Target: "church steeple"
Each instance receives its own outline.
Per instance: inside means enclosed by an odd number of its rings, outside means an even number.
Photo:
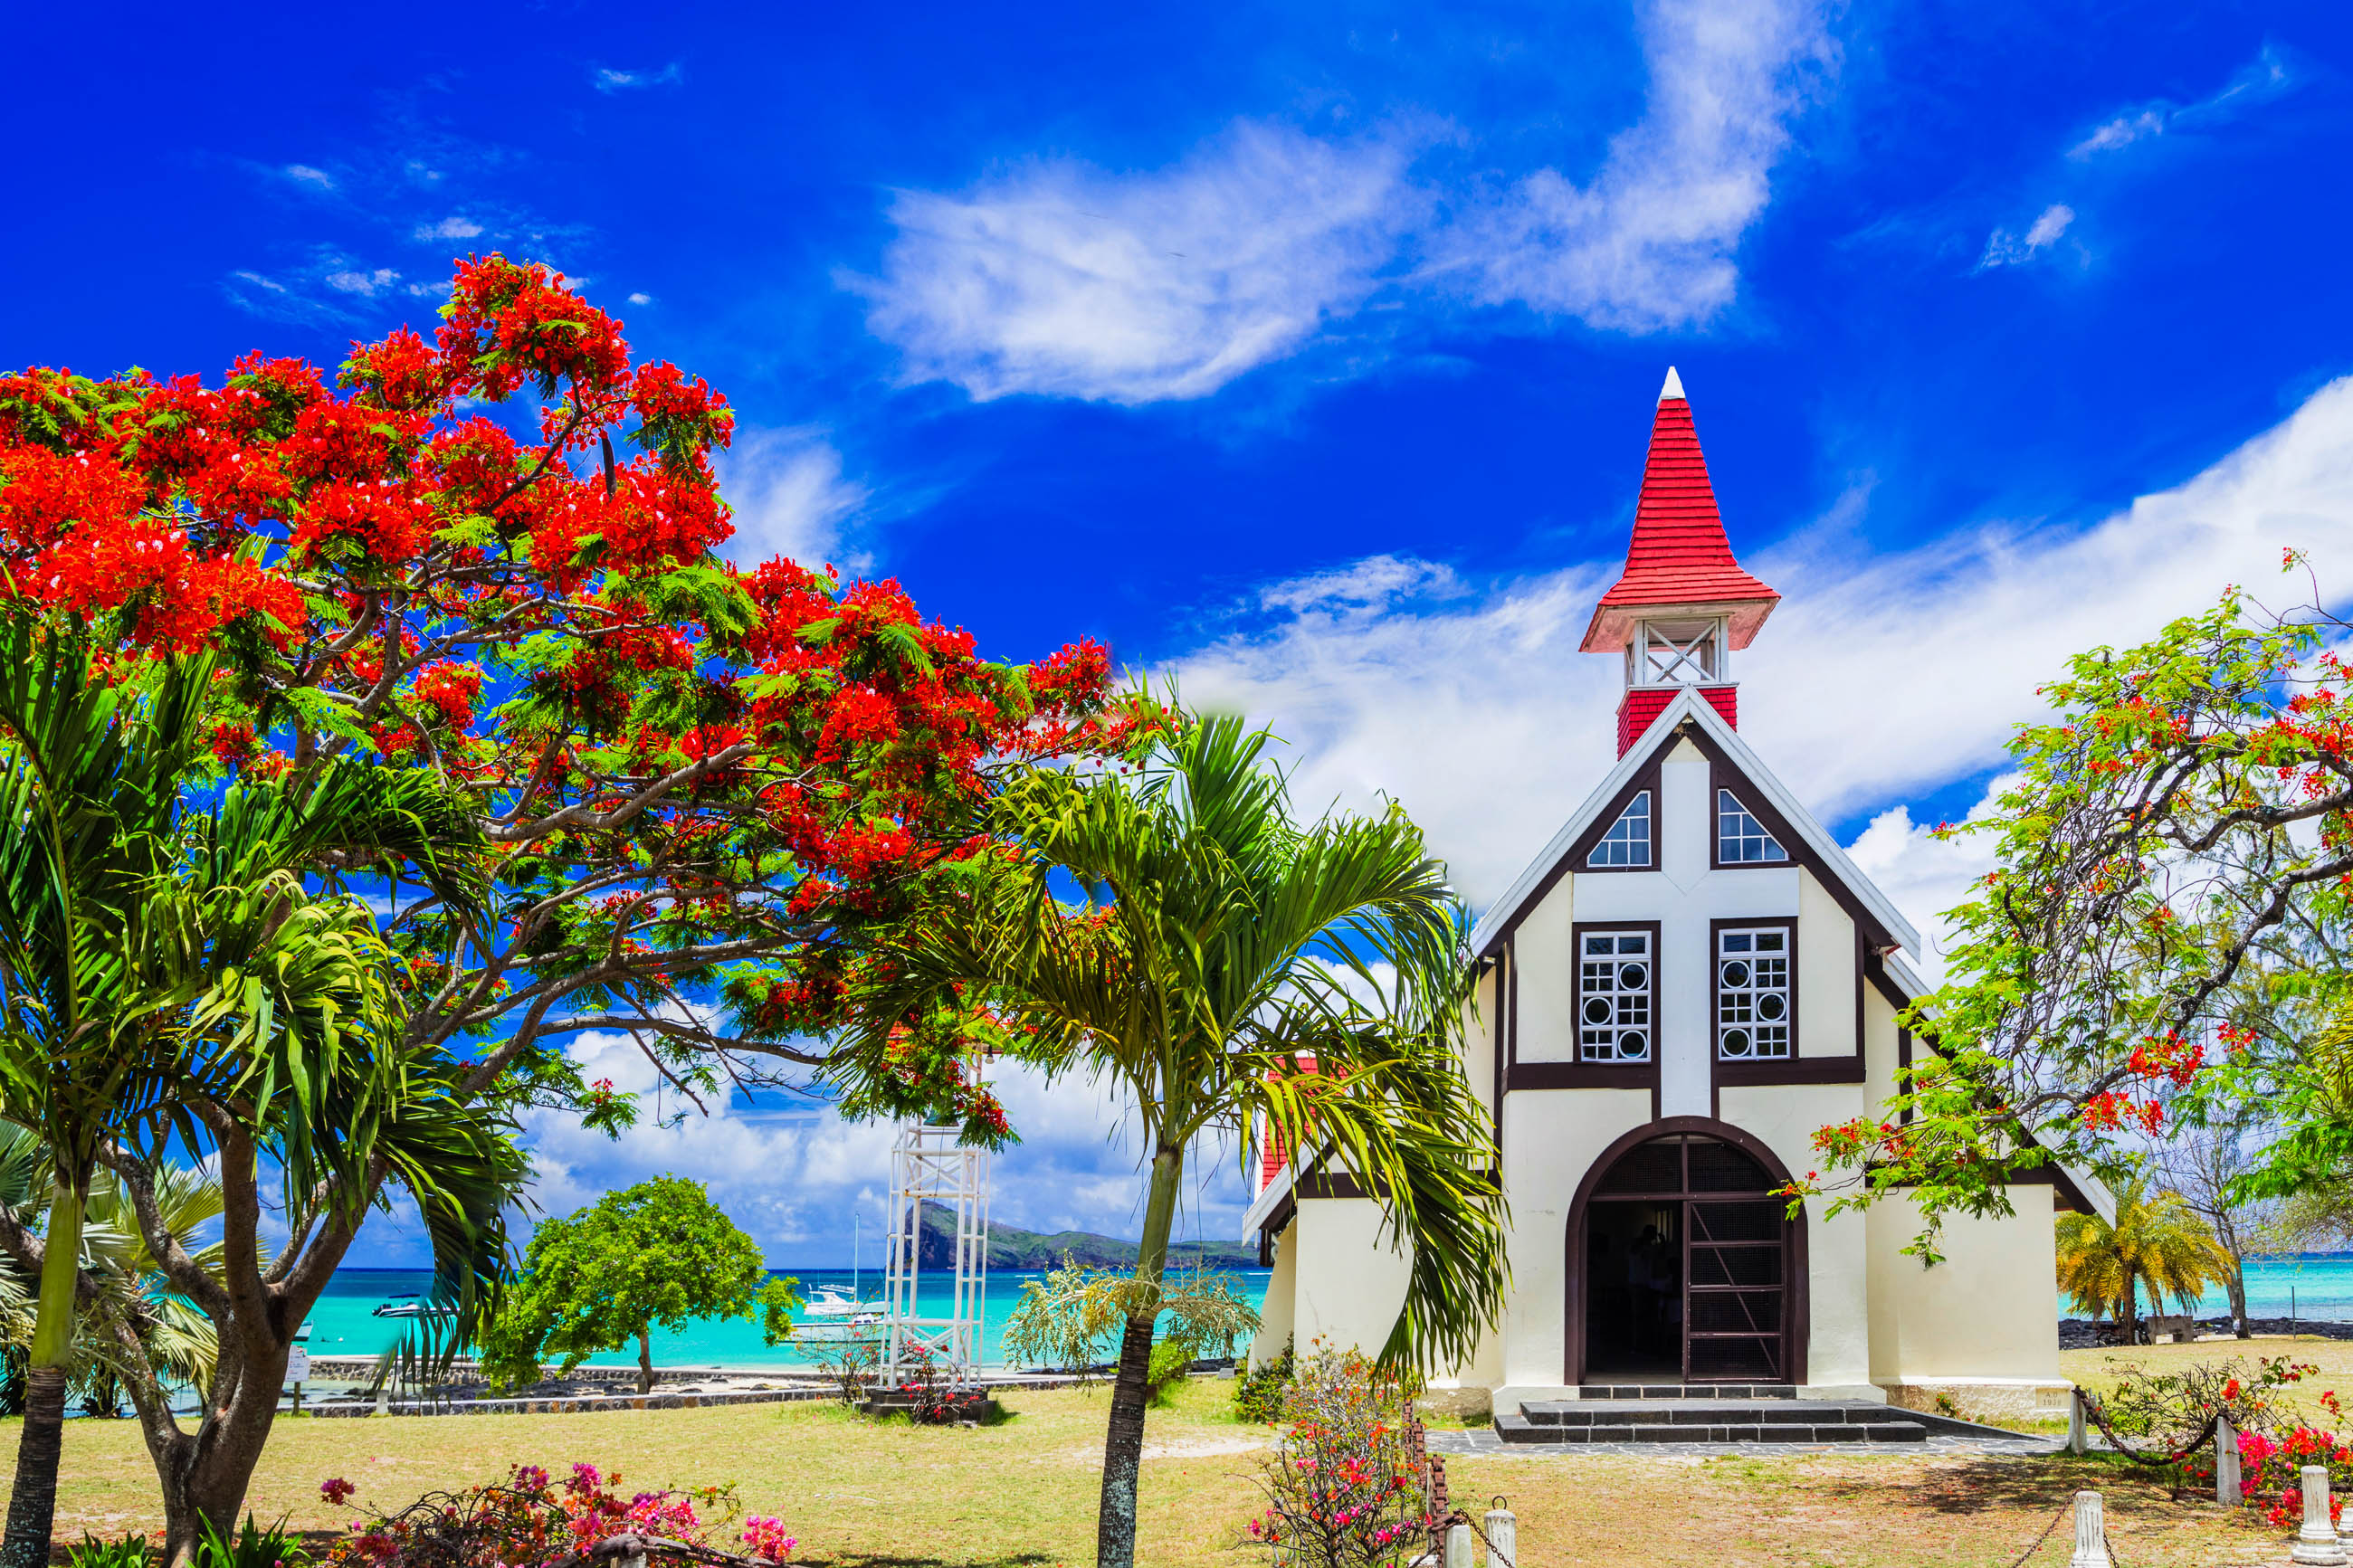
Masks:
[[[1728,722],[1736,722],[1736,689],[1728,674],[1728,652],[1747,647],[1780,595],[1738,566],[1725,533],[1680,377],[1670,366],[1659,398],[1626,565],[1619,580],[1600,599],[1585,636],[1582,651],[1623,653],[1627,689],[1620,706],[1619,749],[1622,756],[1680,689],[1697,686]]]

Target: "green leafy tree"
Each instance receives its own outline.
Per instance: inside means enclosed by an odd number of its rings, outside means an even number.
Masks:
[[[2117,1184],[2113,1224],[2096,1215],[2072,1213],[2058,1215],[2055,1224],[2057,1279],[2078,1310],[2090,1317],[2110,1316],[2126,1342],[2131,1342],[2138,1318],[2138,1292],[2145,1289],[2153,1309],[2169,1295],[2187,1309],[2210,1284],[2229,1279],[2233,1262],[2198,1214],[2177,1194],[2157,1190],[2144,1174]]]
[[[2244,1121],[2252,1105],[2289,1123],[2267,1165],[2274,1188],[2292,1187],[2316,1167],[2353,1167],[2353,1123],[2330,1113],[2306,1052],[2309,1020],[2343,994],[2342,935],[2353,886],[2353,672],[2328,649],[2349,627],[2316,607],[2273,615],[2234,589],[2210,610],[2172,622],[2147,643],[2081,654],[2044,691],[2054,712],[2021,728],[2010,749],[2017,775],[1979,818],[1938,831],[1991,837],[1996,868],[1948,917],[1956,931],[1947,983],[1911,1012],[1924,1047],[1888,1110],[1820,1135],[1846,1205],[1899,1189],[1917,1196],[1930,1228],[1915,1248],[1934,1255],[1934,1225],[1946,1212],[2008,1213],[2008,1184],[2057,1158],[2123,1176],[2122,1150],[2185,1118],[2221,1127]]]
[[[977,865],[963,900],[944,900],[886,952],[860,995],[861,1023],[842,1068],[860,1086],[892,1085],[913,1024],[945,1005],[989,1010],[1009,1047],[1050,1072],[1109,1079],[1128,1100],[1148,1175],[1139,1262],[1126,1288],[1105,1455],[1097,1557],[1108,1568],[1134,1562],[1137,1479],[1162,1277],[1188,1152],[1204,1134],[1222,1132],[1241,1143],[1260,1125],[1313,1163],[1350,1173],[1385,1205],[1388,1239],[1411,1256],[1409,1287],[1382,1355],[1395,1363],[1466,1360],[1502,1300],[1502,1207],[1486,1121],[1451,1047],[1467,989],[1461,910],[1418,829],[1401,810],[1294,822],[1283,777],[1265,762],[1268,735],[1216,715],[1176,725],[1135,773],[1038,771],[1014,783],[987,809],[986,830],[1012,849]]]
[[[0,1115],[32,1131],[46,1156],[50,1187],[37,1234],[23,1217],[0,1215],[0,1251],[37,1281],[22,1434],[3,1559],[13,1568],[47,1563],[67,1384],[76,1352],[77,1302],[102,1290],[85,1262],[85,1220],[100,1170],[111,1172],[159,1274],[222,1331],[207,1397],[190,1432],[172,1412],[161,1368],[127,1322],[111,1326],[111,1347],[163,1483],[170,1554],[191,1551],[205,1522],[229,1527],[274,1417],[290,1338],[326,1278],[264,1247],[260,1233],[265,1163],[284,1182],[297,1245],[318,1231],[349,1237],[387,1180],[417,1197],[449,1279],[493,1279],[503,1245],[498,1214],[522,1170],[496,1108],[460,1108],[452,1094],[458,1068],[438,1048],[402,1044],[403,966],[359,900],[310,888],[304,873],[321,863],[358,871],[396,859],[456,905],[470,904],[476,887],[447,856],[471,817],[449,810],[448,787],[429,775],[336,761],[297,781],[247,778],[199,810],[197,788],[216,776],[198,702],[215,676],[211,657],[164,658],[107,668],[88,638],[14,615],[0,618],[0,798],[14,830],[0,838]],[[171,1223],[165,1149],[212,1155],[226,1194],[217,1268],[195,1255]]]
[[[1001,1349],[1010,1363],[1039,1368],[1089,1368],[1098,1363],[1123,1331],[1131,1310],[1145,1289],[1131,1271],[1078,1264],[1066,1253],[1062,1265],[1026,1282],[1001,1337]],[[1171,1283],[1164,1278],[1155,1293],[1159,1321],[1148,1378],[1151,1401],[1158,1405],[1195,1359],[1230,1355],[1236,1341],[1258,1331],[1260,1313],[1240,1297],[1231,1275],[1198,1270]]]
[[[697,1320],[761,1317],[767,1343],[779,1344],[792,1335],[791,1313],[802,1304],[793,1279],[768,1280],[758,1246],[712,1203],[701,1183],[667,1174],[607,1195],[594,1205],[539,1225],[526,1247],[521,1279],[505,1295],[482,1340],[483,1364],[490,1376],[505,1386],[537,1381],[543,1360],[557,1356],[567,1373],[591,1354],[638,1344],[639,1394],[650,1392],[654,1378],[649,1333],[656,1325],[675,1331]]]

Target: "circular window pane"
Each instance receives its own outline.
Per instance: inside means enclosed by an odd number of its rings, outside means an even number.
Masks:
[[[1760,1017],[1768,1020],[1778,1020],[1783,1016],[1786,1005],[1785,997],[1776,993],[1767,993],[1757,998],[1757,1008]]]
[[[1731,1029],[1725,1031],[1722,1037],[1724,1053],[1728,1057],[1743,1058],[1750,1054],[1751,1045],[1748,1031],[1742,1029]]]
[[[1593,997],[1586,1001],[1583,1010],[1586,1022],[1592,1025],[1603,1025],[1608,1023],[1611,1016],[1611,1007],[1608,999],[1601,997]]]
[[[1646,1056],[1648,1048],[1647,1036],[1638,1031],[1630,1031],[1620,1035],[1618,1045],[1620,1056],[1627,1058],[1639,1059]]]
[[[1748,964],[1742,961],[1731,961],[1723,965],[1723,982],[1725,985],[1735,987],[1746,987],[1750,982],[1750,972]]]
[[[1619,981],[1621,990],[1639,991],[1647,985],[1647,967],[1641,963],[1630,963],[1621,964],[1619,976]]]

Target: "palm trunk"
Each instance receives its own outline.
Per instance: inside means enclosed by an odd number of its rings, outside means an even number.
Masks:
[[[73,1343],[84,1194],[61,1179],[55,1185],[47,1221],[35,1331],[28,1357],[26,1405],[4,1542],[0,1542],[0,1568],[46,1568],[50,1552],[66,1398],[67,1367]]]
[[[649,1394],[654,1385],[654,1371],[650,1352],[649,1329],[641,1329],[638,1336],[639,1350],[638,1392],[640,1395]]]
[[[1099,1509],[1098,1568],[1132,1568],[1134,1562],[1138,1479],[1148,1395],[1149,1362],[1157,1312],[1157,1297],[1182,1178],[1184,1150],[1163,1147],[1155,1156],[1135,1274],[1145,1304],[1130,1315],[1124,1330],[1113,1387]]]
[[[2227,1284],[2229,1308],[2234,1336],[2242,1340],[2253,1337],[2248,1320],[2245,1284],[2242,1261],[2234,1256]]]

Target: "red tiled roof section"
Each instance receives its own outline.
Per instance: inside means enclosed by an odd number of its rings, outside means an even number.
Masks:
[[[1676,395],[1659,402],[1626,565],[1620,580],[1601,597],[1586,647],[1590,650],[1613,645],[1596,641],[1611,610],[1647,605],[1778,601],[1777,592],[1739,567],[1725,534],[1687,400]]]

